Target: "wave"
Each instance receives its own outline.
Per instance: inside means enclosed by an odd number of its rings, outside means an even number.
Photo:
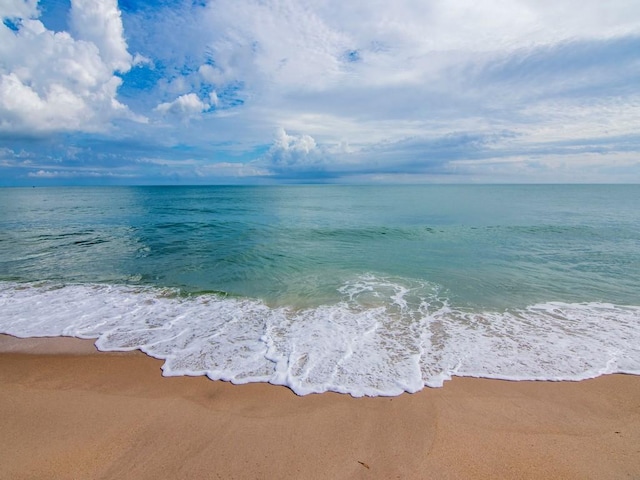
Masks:
[[[0,282],[0,332],[20,337],[68,336],[95,339],[99,351],[140,350],[163,361],[164,376],[199,375],[235,383],[264,382],[287,386],[300,395],[332,391],[359,396],[388,396],[440,386],[453,375],[516,380],[580,380],[610,373],[640,374],[640,306],[625,306],[599,302],[579,303],[548,302],[506,311],[474,311],[454,307],[435,284],[363,274],[341,286],[337,303],[312,308],[272,307],[262,301],[213,293],[186,295],[177,290],[119,285]]]

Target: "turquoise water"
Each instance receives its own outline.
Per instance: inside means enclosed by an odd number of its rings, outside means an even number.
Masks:
[[[464,186],[294,186],[272,187],[140,187],[0,189],[0,277],[4,315],[0,313],[0,330],[19,335],[42,335],[42,317],[56,312],[41,312],[35,303],[63,304],[87,297],[87,314],[98,304],[113,302],[120,320],[109,327],[119,332],[143,318],[146,326],[154,318],[168,329],[199,301],[230,308],[224,315],[204,308],[193,314],[198,325],[210,323],[213,316],[227,315],[223,328],[239,318],[247,324],[260,317],[248,345],[267,364],[259,373],[239,377],[219,366],[225,362],[216,357],[214,369],[203,363],[193,370],[214,378],[285,383],[300,393],[330,389],[355,394],[397,394],[388,384],[391,376],[402,391],[412,391],[455,374],[516,378],[577,379],[611,371],[634,372],[640,359],[625,344],[639,339],[640,272],[640,186]],[[594,338],[605,353],[597,360],[579,357],[580,367],[545,375],[532,368],[522,354],[523,345],[537,345],[533,332],[512,330],[518,321],[536,328],[571,332],[573,321],[600,323],[608,338]],[[488,329],[481,334],[514,341],[509,354],[514,366],[506,373],[495,365],[464,367],[464,358],[424,364],[427,353],[444,352],[456,342],[475,342],[468,334],[479,317]],[[389,345],[388,333],[393,339],[387,372],[366,372],[339,386],[334,385],[348,358],[354,371]],[[352,339],[325,356],[319,349],[324,335],[361,335],[371,330],[377,339],[357,352]],[[70,312],[54,333],[81,336]],[[171,309],[142,311],[144,302],[170,298]],[[298,388],[296,382],[304,372],[321,371],[323,362],[331,365]],[[624,345],[608,337],[624,319]],[[382,379],[359,391],[357,381],[380,374]],[[155,356],[166,358],[187,346],[175,344]],[[190,372],[189,363],[168,370],[169,374]],[[325,329],[339,320],[348,331]],[[107,332],[97,329],[89,337],[102,339]],[[392,370],[406,360],[408,373]],[[579,348],[582,333],[570,337]],[[15,311],[21,312],[22,323],[17,327]],[[106,350],[119,347],[101,340]],[[233,335],[228,341],[242,343]]]

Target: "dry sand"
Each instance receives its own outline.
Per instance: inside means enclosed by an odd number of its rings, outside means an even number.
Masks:
[[[375,478],[439,479],[458,478],[603,479],[640,478],[640,377],[612,375],[578,383],[516,382],[456,378],[441,388],[390,398],[353,398],[333,393],[298,397],[286,388],[262,384],[236,386],[203,378],[162,378],[159,362],[140,353],[117,354],[97,353],[91,342],[71,339],[19,340],[0,335],[0,479],[150,479],[193,478],[250,479]]]

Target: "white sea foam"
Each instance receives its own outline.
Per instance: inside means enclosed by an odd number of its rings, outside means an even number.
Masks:
[[[69,285],[0,283],[0,331],[20,337],[67,336],[96,339],[99,350],[118,351],[138,349],[164,361],[163,375],[203,375],[236,383],[263,382],[286,385],[300,395],[330,390],[355,395],[391,395],[418,391],[426,385],[437,387],[453,375],[522,380],[579,380],[609,373],[640,374],[640,306],[621,306],[604,303],[567,304],[551,302],[505,312],[473,312],[455,308],[439,297],[437,287],[428,284],[386,279],[365,275],[343,285],[339,303],[310,309],[272,308],[257,300],[230,298],[212,294],[185,297],[166,289],[108,285]]]

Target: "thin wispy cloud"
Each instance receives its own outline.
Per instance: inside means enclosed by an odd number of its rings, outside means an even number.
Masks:
[[[0,7],[0,112],[1,183],[10,184],[30,183],[39,178],[52,181],[82,181],[85,170],[87,183],[142,183],[446,181],[479,182],[640,182],[640,3],[628,1],[437,1],[362,2],[314,1],[180,1],[176,2],[75,0],[41,1],[9,0]]]

